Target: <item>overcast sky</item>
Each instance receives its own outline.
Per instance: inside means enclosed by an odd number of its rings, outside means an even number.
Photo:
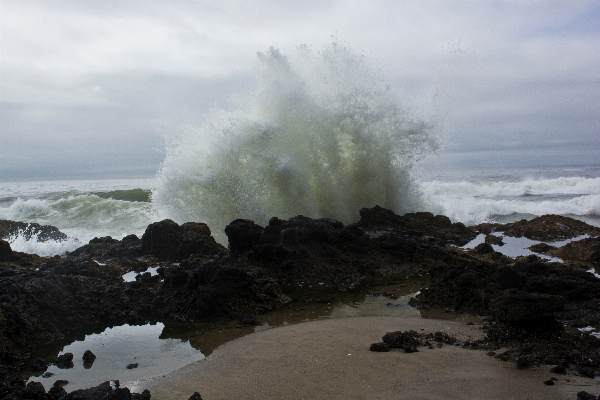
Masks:
[[[0,0],[0,180],[146,176],[154,176],[165,153],[160,129],[199,124],[210,107],[232,108],[229,96],[252,87],[258,53],[272,46],[291,56],[299,44],[307,44],[317,50],[335,37],[379,67],[407,106],[426,112],[434,109],[444,116],[440,130],[447,152],[507,151],[529,149],[570,150],[572,154],[600,154],[600,1],[585,1],[162,1]]]

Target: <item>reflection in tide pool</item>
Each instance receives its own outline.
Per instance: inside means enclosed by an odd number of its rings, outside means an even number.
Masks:
[[[92,387],[109,380],[119,380],[122,386],[126,386],[130,383],[142,379],[167,374],[186,365],[204,358],[202,352],[191,347],[189,342],[178,339],[159,339],[164,327],[162,323],[137,326],[125,325],[109,328],[98,334],[87,335],[83,341],[76,341],[64,347],[60,354],[73,353],[73,368],[61,369],[55,366],[50,366],[47,371],[53,375],[47,378],[40,377],[33,377],[29,380],[42,382],[48,391],[58,379],[70,381],[64,389],[68,392],[78,389]],[[91,350],[97,357],[91,367],[84,367],[82,357],[86,350]],[[138,364],[137,368],[127,369],[127,364]]]

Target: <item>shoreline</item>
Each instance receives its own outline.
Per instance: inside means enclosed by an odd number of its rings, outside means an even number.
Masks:
[[[446,399],[450,398],[547,399],[575,398],[577,392],[584,390],[595,392],[600,391],[600,382],[572,375],[563,376],[550,373],[546,366],[519,371],[512,363],[505,363],[487,355],[485,351],[464,349],[450,344],[436,349],[419,348],[418,353],[405,353],[400,350],[383,353],[369,352],[369,343],[378,342],[387,331],[410,330],[427,333],[438,331],[446,332],[464,341],[484,337],[480,325],[468,325],[451,321],[406,317],[370,317],[362,316],[307,322],[279,327],[247,335],[222,345],[209,357],[165,376],[151,379],[131,387],[136,393],[148,388],[156,400],[188,400],[190,393],[197,392],[207,399],[273,399],[277,398],[346,399]],[[558,379],[553,386],[546,386],[542,382],[553,377]]]

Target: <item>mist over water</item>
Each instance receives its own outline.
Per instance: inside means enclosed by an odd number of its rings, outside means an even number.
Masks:
[[[305,46],[299,46],[297,55],[292,61],[275,49],[259,54],[258,83],[256,90],[245,98],[243,105],[235,111],[214,110],[201,127],[173,136],[157,180],[152,200],[161,215],[179,222],[205,221],[216,236],[222,235],[224,227],[236,218],[248,218],[265,225],[272,216],[287,218],[300,214],[312,217],[330,217],[346,222],[357,221],[359,208],[380,205],[400,213],[419,210],[423,207],[423,198],[410,172],[415,162],[438,146],[433,123],[420,118],[401,106],[399,100],[388,88],[381,74],[370,67],[365,58],[335,42],[315,53]]]

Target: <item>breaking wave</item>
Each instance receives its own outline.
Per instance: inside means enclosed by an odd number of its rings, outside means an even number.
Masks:
[[[438,212],[448,216],[452,219],[470,225],[491,221],[501,216],[517,216],[512,219],[548,214],[555,214],[579,217],[590,224],[598,225],[600,221],[600,178],[566,177],[551,179],[525,180],[514,182],[497,181],[493,182],[444,182],[434,181],[421,183],[421,188],[431,203],[435,205]]]
[[[236,218],[248,218],[265,225],[271,216],[286,218],[300,214],[312,217],[330,217],[346,222],[357,221],[359,208],[379,205],[402,213],[422,209],[422,197],[411,173],[414,162],[438,146],[433,124],[420,118],[401,106],[378,72],[371,69],[365,58],[336,43],[332,43],[316,53],[301,45],[293,62],[274,48],[263,54],[259,53],[259,82],[256,91],[248,95],[243,105],[236,111],[214,110],[202,126],[172,135],[152,198],[162,216],[172,218],[178,222],[205,221],[218,238],[226,225]]]

